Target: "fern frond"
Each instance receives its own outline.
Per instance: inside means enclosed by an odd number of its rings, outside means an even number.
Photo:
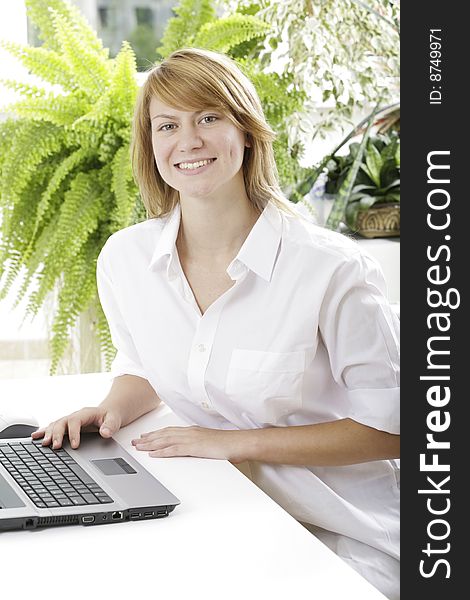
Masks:
[[[247,74],[254,84],[259,96],[268,121],[272,124],[279,124],[283,123],[287,116],[302,109],[304,103],[307,95],[303,92],[292,90],[288,93],[287,89],[292,85],[292,81],[291,77],[287,75],[281,76],[276,73],[264,73],[259,70],[253,70],[250,64],[245,64],[245,68],[248,72]],[[282,89],[282,101],[279,97]]]
[[[107,90],[91,107],[89,111],[85,112],[72,126],[76,129],[85,122],[85,129],[91,126],[98,127],[111,121],[121,121],[126,124],[126,137],[130,132],[129,124],[131,120],[138,88],[136,80],[136,65],[134,52],[127,42],[123,42],[121,50],[114,60],[110,83]]]
[[[44,45],[48,48],[60,51],[61,45],[60,39],[57,38],[57,32],[54,21],[54,15],[59,15],[68,22],[72,23],[76,32],[87,46],[95,52],[102,53],[104,57],[107,57],[107,50],[103,49],[101,41],[90,26],[77,8],[70,3],[62,0],[25,0],[28,15],[33,22],[38,27],[40,39],[44,41]]]
[[[40,233],[35,239],[33,252],[28,247],[29,257],[25,252],[22,258],[24,265],[26,269],[22,284],[18,292],[15,300],[14,307],[17,307],[29,291],[30,287],[35,280],[38,270],[43,263],[48,249],[49,244],[57,227],[58,220],[60,215],[57,210],[45,227],[43,227]]]
[[[16,58],[29,70],[35,75],[43,80],[53,84],[58,84],[62,86],[64,90],[73,91],[78,86],[71,68],[60,54],[54,51],[41,47],[30,47],[11,42],[0,41],[0,47]]]
[[[4,111],[7,113],[13,113],[21,117],[35,121],[46,121],[58,126],[72,125],[76,120],[80,118],[84,111],[89,110],[90,106],[82,94],[77,95],[71,94],[67,96],[57,96],[49,94],[38,98],[30,98],[5,107]]]
[[[43,88],[36,86],[17,81],[6,79],[0,79],[0,85],[12,90],[17,93],[21,96],[32,99],[33,98],[42,98],[47,96],[47,91]],[[1,112],[6,112],[4,108]]]
[[[168,21],[161,41],[161,45],[157,49],[158,53],[165,57],[181,47],[185,47],[194,46],[194,39],[203,25],[212,21],[216,18],[212,0],[181,0],[180,4],[173,9],[176,16]]]
[[[2,202],[13,202],[14,198],[19,198],[22,192],[28,185],[30,179],[36,175],[36,170],[41,163],[60,150],[63,142],[63,130],[49,123],[30,121],[18,124],[18,134],[12,139],[10,151],[2,159],[1,170],[0,193],[2,197]],[[7,226],[3,223],[3,230]]]
[[[89,153],[85,149],[80,148],[62,160],[55,170],[52,176],[49,180],[46,188],[42,194],[36,210],[36,216],[34,220],[34,228],[28,248],[25,252],[25,261],[28,260],[36,240],[36,235],[43,222],[43,219],[49,207],[50,201],[52,197],[57,191],[62,183],[77,166],[90,160]]]
[[[56,37],[60,45],[62,54],[70,69],[72,69],[75,75],[77,83],[81,89],[88,95],[90,100],[98,99],[103,94],[105,94],[110,83],[111,73],[109,62],[104,58],[102,54],[98,53],[88,46],[87,41],[82,38],[77,32],[72,23],[57,12],[53,11],[53,21],[56,32]]]
[[[270,31],[270,26],[258,19],[249,15],[235,14],[203,25],[194,38],[194,46],[208,49],[225,53],[240,44],[265,35]]]
[[[58,297],[58,308],[52,325],[51,354],[51,363],[50,372],[55,373],[58,363],[69,341],[70,331],[80,314],[84,311],[97,295],[95,274],[96,258],[95,253],[96,241],[91,237],[76,256],[68,269],[64,271]]]
[[[135,54],[128,42],[124,41],[120,51],[115,59],[113,72],[109,90],[110,97],[120,101],[113,106],[113,115],[115,119],[121,119],[127,124],[133,113],[138,87],[136,80],[136,71],[137,71]]]
[[[97,323],[96,328],[100,341],[100,345],[104,358],[104,364],[105,370],[110,370],[112,362],[114,359],[116,354],[116,350],[112,342],[109,326],[107,320],[100,303],[97,300],[95,307],[97,314]]]
[[[2,254],[8,254],[8,262],[1,261],[1,276],[3,281],[0,287],[0,300],[5,299],[8,294],[11,287],[20,273],[22,266],[22,253],[13,248],[8,248],[8,252],[6,252],[7,248],[3,246],[2,250]]]
[[[136,200],[137,190],[133,180],[129,146],[122,146],[116,153],[112,165],[112,190],[114,194],[116,203],[116,209],[113,213],[113,222],[117,230],[130,225],[133,210]]]
[[[0,287],[0,298],[4,298],[24,265],[24,253],[32,233],[34,222],[30,215],[34,212],[35,204],[44,186],[44,182],[50,176],[52,165],[44,165],[37,173],[27,192],[22,194],[8,209],[2,211],[2,229],[0,251],[0,264],[1,272],[4,281]]]
[[[69,268],[88,238],[97,228],[100,215],[102,210],[100,188],[97,184],[97,174],[92,171],[85,173],[80,171],[72,182],[69,189],[65,194],[56,229],[51,239],[44,265],[38,276],[39,287],[31,296],[27,309],[28,313],[36,314],[42,305],[47,294],[64,271]]]

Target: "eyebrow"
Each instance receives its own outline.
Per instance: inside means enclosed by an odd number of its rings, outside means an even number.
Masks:
[[[176,119],[177,119],[177,117],[173,115],[160,114],[153,117],[151,117],[151,120],[158,118]]]
[[[177,120],[179,118],[178,117],[174,115],[163,114],[159,114],[152,117],[151,116],[151,120],[158,119],[156,118],[161,118]],[[206,108],[208,109],[203,109],[198,111],[193,114],[198,115],[208,110],[216,110],[212,108]]]

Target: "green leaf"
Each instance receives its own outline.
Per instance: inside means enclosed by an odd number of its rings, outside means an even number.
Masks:
[[[393,192],[387,193],[387,195],[385,197],[385,201],[390,202],[400,202],[400,193],[399,191],[395,191]]]
[[[107,50],[104,50],[102,44],[90,26],[86,21],[76,6],[68,2],[61,0],[25,0],[28,16],[31,20],[39,29],[39,36],[44,42],[45,47],[53,50],[60,51],[61,47],[61,42],[57,36],[57,32],[54,20],[55,15],[59,15],[66,21],[72,24],[77,34],[86,46],[95,53],[100,53],[107,59]]]
[[[367,150],[365,154],[365,158],[366,166],[362,168],[364,168],[364,170],[374,183],[378,186],[380,186],[380,172],[383,164],[381,154],[372,142],[367,145]]]
[[[181,0],[177,7],[172,8],[176,16],[169,20],[165,29],[161,44],[156,50],[161,56],[166,57],[179,48],[194,46],[194,39],[204,24],[211,22],[217,17],[211,0]]]
[[[348,204],[356,178],[361,163],[375,115],[375,110],[371,116],[367,127],[362,139],[352,166],[339,190],[331,211],[326,222],[326,227],[330,229],[336,230],[344,217],[346,208]]]
[[[120,229],[127,226],[131,223],[134,207],[136,202],[137,190],[133,178],[130,157],[130,150],[128,145],[121,147],[116,153],[111,166],[112,170],[112,184],[111,188],[115,196],[116,204],[116,209],[113,215],[113,222],[116,229]]]
[[[194,38],[194,44],[195,46],[225,53],[240,44],[264,35],[271,29],[266,23],[252,16],[236,14],[223,18],[204,24]]]
[[[74,24],[69,21],[56,11],[52,11],[53,15],[53,22],[55,29],[57,41],[60,42],[61,52],[68,65],[74,72],[78,86],[93,100],[97,100],[102,94],[106,93],[111,77],[111,71],[110,64],[104,56],[88,46],[87,41],[74,26]]]
[[[358,203],[359,207],[359,210],[366,210],[372,206],[377,202],[378,198],[372,196],[366,195],[362,197]]]
[[[0,41],[0,47],[5,49],[10,54],[16,58],[30,71],[35,75],[52,84],[58,84],[62,86],[64,90],[74,91],[77,87],[77,83],[75,80],[73,72],[69,65],[59,53],[49,49],[41,47],[29,47],[11,42]]]
[[[400,174],[398,169],[394,157],[385,161],[382,167],[380,174],[380,187],[384,188],[392,184],[392,182],[399,180]]]

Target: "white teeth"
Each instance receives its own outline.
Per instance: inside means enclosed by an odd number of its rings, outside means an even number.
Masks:
[[[178,164],[178,168],[183,169],[187,169],[192,170],[206,165],[212,162],[213,162],[213,158],[208,160],[202,160],[197,162],[189,163],[180,163]]]

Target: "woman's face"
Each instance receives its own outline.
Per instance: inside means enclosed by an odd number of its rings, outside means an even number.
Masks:
[[[242,166],[247,137],[219,110],[206,109],[199,111],[181,111],[163,103],[156,97],[152,97],[149,109],[152,127],[152,142],[156,165],[161,176],[168,185],[180,192],[180,198],[198,198],[224,195],[229,198],[244,192],[244,184]]]

